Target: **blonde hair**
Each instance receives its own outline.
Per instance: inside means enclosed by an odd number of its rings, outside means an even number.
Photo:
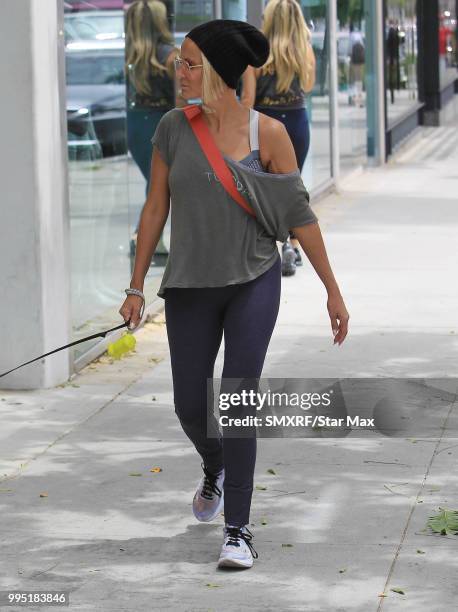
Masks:
[[[202,91],[201,95],[202,103],[202,109],[208,113],[216,112],[207,105],[220,97],[228,87],[220,75],[214,69],[204,54],[201,51],[202,57]]]
[[[128,9],[126,15],[126,61],[125,65],[126,77],[130,78],[137,92],[144,95],[152,95],[153,93],[150,81],[151,76],[159,75],[170,71],[157,60],[157,45],[161,42],[174,45],[174,38],[168,26],[167,17],[167,9],[164,3],[158,0],[136,0]]]
[[[269,0],[265,8],[262,31],[269,41],[270,45],[270,51],[268,59],[261,69],[261,75],[277,73],[277,93],[287,93],[296,74],[298,75],[301,88],[305,91],[309,91],[313,86],[315,75],[315,63],[314,56],[310,58],[311,34],[304,18],[300,4],[295,0]]]

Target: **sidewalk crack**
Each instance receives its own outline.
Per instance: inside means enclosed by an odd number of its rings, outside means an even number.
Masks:
[[[448,421],[453,410],[457,404],[457,396],[455,393],[454,400],[451,404],[442,426],[440,435],[436,443],[430,460],[416,496],[410,509],[402,535],[389,569],[382,593],[386,593],[392,576],[393,575],[396,562],[399,556],[406,537],[413,513],[418,504],[418,500],[425,486],[426,481],[435,458],[438,453],[438,448],[443,438],[447,425]],[[385,597],[381,597],[378,604],[376,612],[380,612],[382,609]]]

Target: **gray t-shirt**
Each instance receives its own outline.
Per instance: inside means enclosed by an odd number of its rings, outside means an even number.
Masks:
[[[169,186],[171,201],[171,233],[169,257],[157,295],[163,298],[167,287],[219,287],[250,281],[268,270],[279,256],[276,240],[285,242],[290,228],[316,222],[317,218],[308,203],[308,195],[299,170],[286,174],[260,172],[224,155],[223,156],[232,173],[238,190],[256,212],[256,219],[248,214],[227,192],[216,177],[182,109],[174,108],[164,114],[158,124],[152,140],[169,168]]]

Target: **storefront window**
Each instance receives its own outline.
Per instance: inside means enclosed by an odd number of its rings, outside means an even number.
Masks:
[[[120,320],[116,313],[129,272],[128,241],[130,209],[129,161],[127,152],[124,65],[124,17],[122,1],[111,2],[108,8],[102,8],[98,3],[66,0],[64,21],[66,78],[71,239],[72,313],[74,339],[87,335],[88,330],[106,329],[105,325]],[[75,359],[90,347],[90,342],[75,346]]]
[[[187,32],[197,25],[213,19],[213,0],[177,0],[171,3],[175,5],[175,18],[177,39],[179,40],[179,46]]]
[[[386,5],[385,30],[386,62],[387,111],[389,124],[394,122],[408,112],[418,101],[417,66],[417,41],[416,4],[415,0],[387,0]]]
[[[364,13],[364,0],[340,0],[337,4],[337,51],[338,79],[339,133],[340,165],[342,173],[364,162],[366,158],[366,88],[365,84],[366,70],[366,43]]]
[[[441,90],[458,77],[457,68],[457,23],[456,4],[455,0],[439,0],[439,68],[440,84]]]
[[[245,21],[247,20],[247,0],[223,0],[222,5],[222,18],[227,19],[231,19]]]
[[[304,16],[312,35],[312,45],[316,60],[316,72],[314,88],[308,96],[307,108],[310,122],[310,147],[303,171],[304,181],[308,187],[315,188],[331,178],[331,124],[330,95],[329,38],[328,0],[302,0],[300,3],[302,7]]]
[[[135,234],[146,195],[148,163],[147,156],[151,150],[150,139],[161,113],[139,108],[136,114],[127,86],[126,57],[126,14],[133,0],[63,0],[65,13],[65,43],[70,209],[73,337],[77,339],[92,331],[102,330],[120,323],[119,309],[125,296],[123,289],[129,285],[134,258]],[[182,1],[164,0],[168,30],[171,34],[171,45],[179,48],[186,33],[195,25],[213,18],[213,2],[209,0]],[[144,292],[148,304],[156,299],[169,247],[170,219],[166,225],[145,281]],[[74,359],[78,358],[91,347],[91,341],[75,346]],[[176,105],[173,99],[170,103],[168,110]]]

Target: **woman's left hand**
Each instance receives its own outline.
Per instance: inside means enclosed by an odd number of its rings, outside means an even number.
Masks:
[[[340,293],[328,294],[327,307],[331,322],[332,332],[334,335],[334,344],[338,343],[340,345],[344,340],[348,332],[348,325],[349,315],[342,297]]]

